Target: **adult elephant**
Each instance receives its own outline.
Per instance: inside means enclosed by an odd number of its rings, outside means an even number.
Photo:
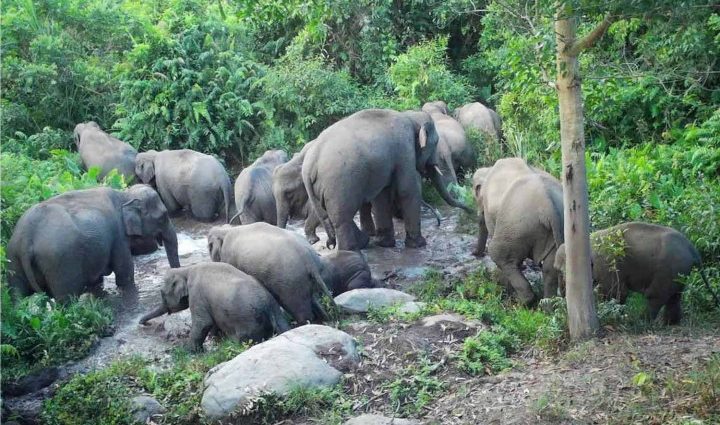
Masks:
[[[136,178],[135,171],[135,160],[137,152],[132,146],[104,132],[96,122],[91,121],[77,124],[74,130],[74,140],[84,167],[88,170],[92,167],[100,167],[100,172],[97,178],[100,182],[111,170],[116,169],[119,174],[123,176],[126,182],[131,182]]]
[[[502,123],[498,114],[493,110],[478,102],[473,102],[456,109],[453,114],[457,121],[462,125],[465,130],[472,129],[476,130],[486,135],[490,140],[498,143],[503,139],[502,128]]]
[[[234,187],[235,203],[237,211],[231,222],[237,217],[241,224],[249,224],[261,221],[275,225],[277,221],[276,200],[273,194],[273,171],[280,165],[287,162],[287,153],[282,150],[268,150],[251,165],[242,170],[235,183]]]
[[[157,151],[153,150],[137,154],[135,172],[145,184],[149,184],[156,188],[162,200],[170,213],[174,212],[185,207],[189,208],[195,218],[207,221],[213,220],[220,210],[221,205],[224,205],[226,220],[229,221],[232,202],[232,191],[230,178],[221,163],[212,156],[186,149]]]
[[[156,192],[147,185],[135,185],[122,192],[105,187],[73,191],[52,198],[30,208],[19,220],[7,248],[9,279],[10,286],[20,295],[27,295],[34,292],[45,292],[59,300],[82,294],[89,287],[101,285],[104,276],[114,272],[117,286],[121,288],[134,287],[134,264],[130,249],[130,238],[134,236],[161,238],[165,246],[170,267],[179,267],[177,237],[165,207]]]
[[[451,183],[458,184],[458,175],[462,176],[463,172],[474,169],[476,165],[476,154],[472,146],[467,140],[465,132],[462,125],[452,117],[448,115],[448,109],[445,102],[439,101],[425,103],[421,109],[430,115],[434,121],[439,138],[438,146],[436,152],[437,157],[436,162],[444,176],[446,186]]]
[[[393,222],[393,199],[397,199],[405,224],[407,247],[423,247],[426,243],[420,231],[421,174],[430,177],[441,196],[450,205],[470,210],[450,195],[442,180],[434,162],[438,139],[436,128],[429,114],[423,112],[370,109],[358,112],[334,124],[323,131],[307,152],[302,167],[302,176],[311,204],[324,224],[328,234],[336,233],[337,247],[342,250],[358,250],[367,246],[370,238],[358,228],[352,219],[364,204],[371,202],[375,220],[375,230],[378,237],[378,245],[389,247],[395,245]]]

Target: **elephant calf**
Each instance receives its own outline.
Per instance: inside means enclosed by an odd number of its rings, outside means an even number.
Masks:
[[[325,282],[331,290],[334,297],[351,290],[362,288],[373,288],[382,286],[378,281],[372,278],[370,269],[364,256],[361,252],[339,250],[322,257],[322,269],[321,274]]]
[[[256,278],[275,298],[280,304],[300,325],[317,318],[328,321],[328,316],[317,298],[317,292],[333,297],[321,275],[322,265],[320,256],[314,251],[309,243],[296,233],[262,222],[234,227],[228,225],[212,227],[208,236],[208,248],[212,260],[225,262]]]
[[[169,314],[190,308],[192,322],[190,341],[193,351],[200,351],[208,334],[213,328],[217,328],[226,336],[240,342],[252,340],[258,342],[278,333],[288,330],[289,326],[278,304],[269,292],[255,279],[230,265],[222,263],[202,263],[176,269],[172,269],[167,272],[161,292],[162,303],[157,308],[140,319],[140,324],[146,324],[149,320],[164,314]]]
[[[592,247],[592,273],[594,282],[599,285],[600,293],[604,296],[614,298],[624,304],[630,290],[644,294],[649,303],[649,317],[654,320],[663,306],[665,306],[664,321],[669,324],[679,323],[681,316],[681,294],[683,287],[677,280],[678,276],[689,274],[694,266],[701,266],[701,257],[693,245],[681,232],[668,227],[640,222],[629,222],[592,233],[591,237]],[[565,244],[558,248],[555,259],[555,268],[564,272],[566,259]]]
[[[136,159],[135,172],[144,183],[155,187],[169,212],[173,212],[186,207],[190,209],[194,217],[207,221],[213,220],[219,211],[221,205],[224,205],[226,220],[229,221],[232,202],[232,191],[230,179],[222,164],[215,157],[186,149],[157,151],[153,150],[137,154]]]
[[[272,224],[277,224],[276,201],[273,192],[273,171],[280,165],[287,162],[287,154],[281,150],[268,150],[251,165],[242,170],[234,185],[235,203],[237,211],[231,222],[238,218],[241,224],[249,224],[261,221]]]

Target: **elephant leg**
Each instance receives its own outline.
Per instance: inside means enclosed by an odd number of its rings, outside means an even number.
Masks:
[[[364,203],[360,210],[360,214],[361,230],[369,236],[376,236],[376,231],[375,226],[372,215],[372,203]]]
[[[322,322],[327,322],[331,319],[322,305],[317,298],[313,297],[312,300],[312,311],[315,318]]]
[[[169,213],[173,213],[178,211],[182,209],[182,207],[175,199],[171,192],[166,188],[162,185],[157,186],[157,191],[162,201]]]
[[[198,352],[203,351],[203,344],[210,331],[214,328],[214,324],[211,318],[197,315],[192,315],[192,322],[190,334],[190,344],[189,349],[194,352]]]
[[[511,252],[507,252],[508,248],[505,244],[498,243],[497,238],[491,240],[489,251],[491,257],[496,263],[498,267],[513,289],[519,302],[526,306],[532,306],[537,302],[537,298],[532,289],[530,284],[520,270],[522,260],[517,260]]]
[[[404,173],[399,173],[398,188],[397,194],[403,216],[406,235],[405,246],[409,248],[418,248],[423,247],[427,244],[421,233],[420,217],[421,195],[421,185],[419,175],[414,168],[409,172]]]
[[[119,244],[114,247],[112,255],[112,270],[115,274],[117,287],[125,289],[126,288],[132,288],[135,286],[134,277],[134,262],[129,247]]]
[[[393,211],[391,191],[390,188],[386,188],[372,201],[372,209],[375,214],[375,219],[377,223],[376,232],[377,237],[376,244],[382,247],[392,247],[396,246],[393,218]]]
[[[306,238],[311,245],[319,241],[319,238],[316,233],[316,228],[321,224],[320,220],[314,210],[311,210],[308,214],[304,224],[304,231]]]
[[[344,250],[357,251],[366,248],[369,242],[369,237],[359,229],[352,218],[346,220],[339,225],[336,230],[337,234],[337,245],[339,250]]]
[[[558,296],[558,272],[550,261],[546,259],[542,265],[542,273],[544,294],[544,298],[550,298]],[[550,255],[549,258],[554,258],[554,255]]]
[[[486,245],[488,237],[488,230],[486,226],[484,214],[481,212],[478,216],[478,225],[479,229],[478,234],[477,245],[472,254],[479,257],[484,255],[486,252]]]
[[[200,187],[192,188],[189,193],[190,205],[190,209],[193,216],[199,220],[204,221],[212,221],[215,217],[216,213],[220,210],[221,202],[217,195],[217,189],[211,189]]]
[[[681,302],[682,294],[679,290],[671,296],[665,305],[665,312],[664,319],[666,324],[671,325],[675,325],[679,323],[681,318]]]

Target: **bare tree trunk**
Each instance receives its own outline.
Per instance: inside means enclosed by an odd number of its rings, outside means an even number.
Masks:
[[[594,336],[599,328],[599,323],[594,303],[592,283],[589,236],[588,194],[585,161],[584,118],[580,78],[578,66],[578,55],[582,49],[576,49],[576,20],[572,17],[562,16],[559,11],[555,23],[557,43],[557,87],[559,103],[563,170],[562,174],[564,209],[564,233],[566,253],[566,297],[570,335],[573,340],[586,339]]]

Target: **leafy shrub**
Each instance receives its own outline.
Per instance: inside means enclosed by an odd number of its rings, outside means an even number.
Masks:
[[[328,388],[293,388],[287,395],[279,396],[272,394],[261,397],[253,406],[253,412],[246,419],[250,422],[260,424],[276,424],[284,418],[296,416],[305,416],[320,417],[320,423],[341,423],[343,418],[351,415],[354,402],[343,391],[340,385]]]
[[[417,364],[413,363],[399,371],[396,379],[385,384],[386,388],[389,389],[390,401],[394,412],[404,415],[410,415],[417,414],[425,406],[432,401],[433,397],[445,389],[443,382],[433,376],[442,363],[432,364],[429,359],[422,357]]]
[[[710,289],[709,290],[702,278],[701,270],[696,269],[689,275],[680,279],[683,285],[683,293],[682,308],[684,320],[690,323],[701,326],[710,323],[716,323],[720,318],[720,306],[717,306],[715,300],[710,292],[711,289],[716,295],[720,297],[720,265],[713,263],[714,264],[704,266],[702,271],[707,279]]]
[[[8,139],[3,143],[4,152],[10,152],[18,154],[22,154],[37,159],[49,159],[52,155],[52,150],[65,149],[69,149],[72,143],[71,134],[66,131],[49,127],[45,127],[41,132],[28,136],[19,131],[14,134],[14,137]]]
[[[519,348],[520,340],[506,329],[502,327],[496,327],[489,331],[481,331],[476,337],[469,337],[465,339],[462,350],[459,356],[459,361],[460,367],[469,373],[474,375],[481,374],[489,374],[496,373],[508,368],[512,365],[508,357]]]
[[[32,371],[37,368],[57,365],[69,360],[80,358],[86,355],[99,337],[108,333],[112,324],[112,311],[107,302],[90,297],[72,301],[66,304],[59,304],[44,294],[35,294],[20,300],[14,306],[8,289],[4,284],[0,290],[2,298],[3,372],[2,377],[3,381],[11,380]]]

